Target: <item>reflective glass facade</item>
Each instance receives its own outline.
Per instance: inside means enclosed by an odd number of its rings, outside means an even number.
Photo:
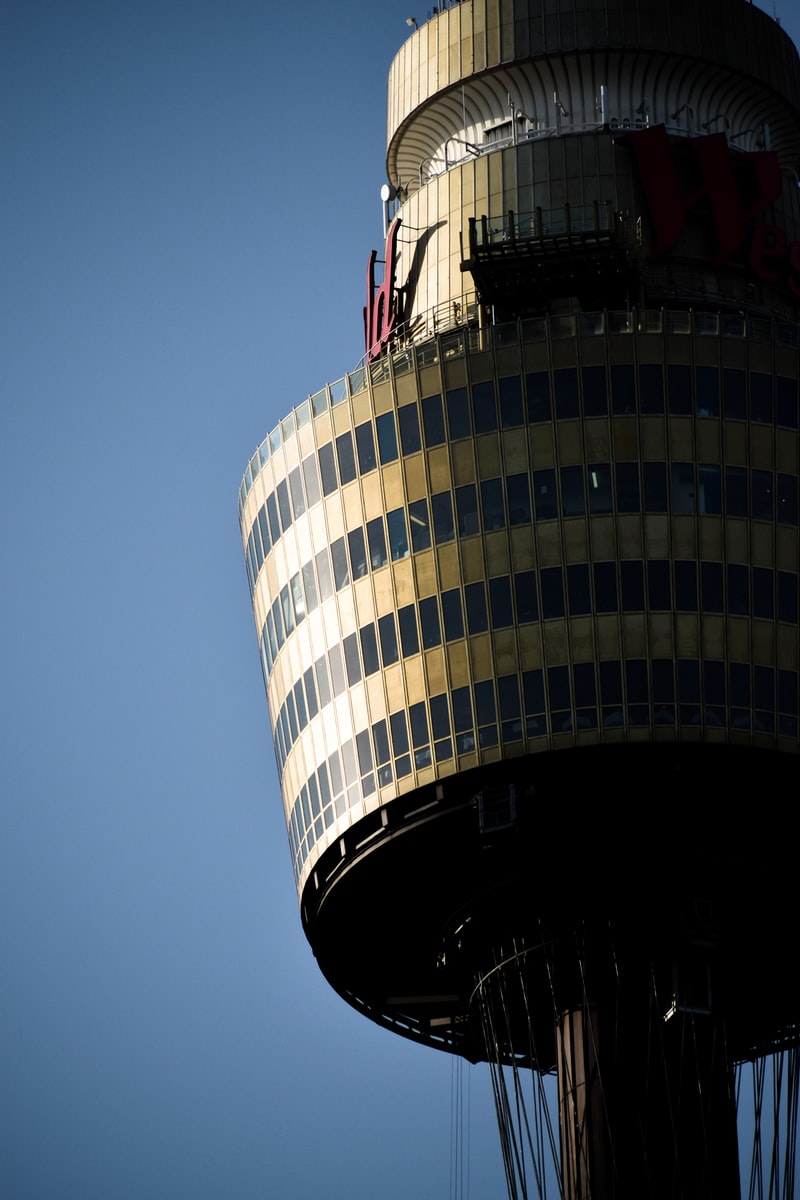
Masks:
[[[587,922],[622,880],[627,901],[612,914],[629,942],[665,959],[685,935],[683,888],[692,873],[691,903],[712,895],[729,992],[726,1043],[738,1062],[797,1020],[798,991],[781,966],[786,930],[770,913],[771,934],[740,936],[749,920],[726,876],[750,852],[753,830],[726,818],[732,797],[745,813],[768,777],[772,810],[798,791],[800,701],[800,60],[775,22],[745,0],[558,0],[468,0],[442,6],[400,48],[389,76],[385,276],[368,303],[364,366],[302,401],[259,445],[239,489],[239,518],[302,924],[327,979],[356,1007],[408,1036],[474,1057],[493,1057],[474,1029],[475,979],[508,947],[543,939],[538,921],[553,921],[551,945],[567,946],[573,929],[565,892]],[[545,986],[534,1023],[548,1043],[559,1020]],[[643,861],[626,823],[653,831]],[[664,936],[638,942],[640,908]],[[760,894],[772,888],[762,836]],[[525,1056],[553,1069],[554,1049]]]

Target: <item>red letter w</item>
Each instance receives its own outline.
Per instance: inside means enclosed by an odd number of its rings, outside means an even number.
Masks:
[[[775,200],[781,194],[781,178],[777,155],[773,152],[742,153],[741,157],[749,162],[755,177],[755,201],[743,209],[725,135],[721,133],[687,139],[697,157],[701,180],[700,186],[688,196],[683,196],[664,125],[660,125],[615,139],[627,143],[634,152],[654,229],[654,242],[650,256],[657,258],[670,250],[683,232],[688,211],[704,200],[708,201],[718,241],[714,265],[725,263],[738,251],[744,241],[747,222]]]

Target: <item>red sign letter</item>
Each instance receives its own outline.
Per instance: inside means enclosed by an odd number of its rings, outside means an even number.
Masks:
[[[375,291],[374,269],[377,253],[374,249],[370,255],[367,271],[367,303],[364,309],[365,343],[367,360],[372,361],[380,355],[387,345],[398,318],[397,308],[395,302],[395,249],[398,230],[402,219],[396,216],[389,230],[386,241],[384,279],[379,289]]]

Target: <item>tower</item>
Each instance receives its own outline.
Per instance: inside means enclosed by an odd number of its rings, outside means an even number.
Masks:
[[[435,13],[402,47],[390,68],[384,281],[368,260],[364,366],[298,405],[257,449],[240,488],[240,520],[303,925],[325,977],[358,1010],[406,1036],[493,1064],[510,1194],[533,1191],[508,1095],[521,1067],[557,1077],[558,1187],[569,1200],[738,1196],[735,1083],[738,1066],[777,1054],[795,1080],[800,1018],[790,806],[798,794],[798,411],[800,280],[800,64],[779,25],[744,0],[516,0],[466,0]],[[784,1102],[789,1149],[796,1146],[797,1100]],[[775,1186],[792,1187],[791,1152]]]

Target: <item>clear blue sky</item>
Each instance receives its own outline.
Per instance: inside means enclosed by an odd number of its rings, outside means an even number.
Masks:
[[[295,403],[355,365],[361,353],[361,311],[367,255],[379,243],[386,72],[413,9],[209,0],[5,0],[0,7],[0,171],[2,175],[0,516],[3,551],[0,722],[0,1188],[3,1200],[250,1200],[255,1197],[444,1200],[450,1195],[451,1060],[374,1028],[334,996],[317,972],[298,917],[236,518],[237,485],[253,447]],[[486,1071],[468,1070],[472,1107],[468,1200],[494,1200],[504,1189]],[[781,0],[775,10],[789,32],[800,37],[796,0]]]

